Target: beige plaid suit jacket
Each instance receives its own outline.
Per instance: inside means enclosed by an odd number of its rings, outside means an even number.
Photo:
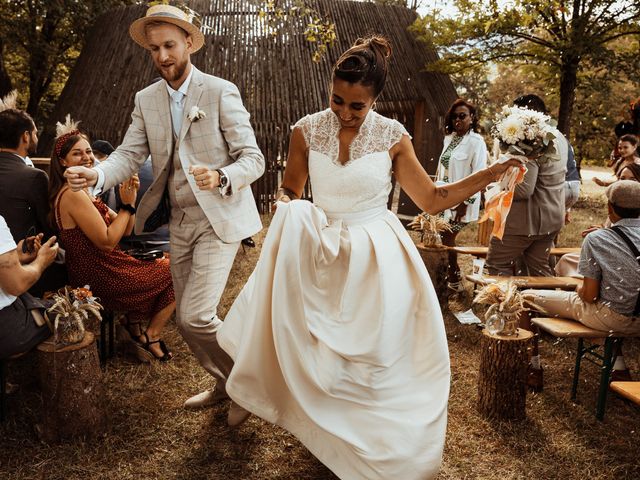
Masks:
[[[238,90],[234,84],[223,79],[202,73],[192,65],[193,72],[186,96],[181,131],[179,135],[179,147],[180,162],[186,173],[190,166],[203,165],[211,169],[223,168],[230,180],[231,195],[222,196],[218,189],[200,191],[191,175],[187,175],[190,187],[217,235],[226,243],[237,242],[258,232],[262,226],[250,185],[263,174],[265,166],[264,158],[256,142],[255,136]],[[135,232],[140,234],[148,217],[157,208],[166,187],[170,171],[173,146],[173,136],[168,92],[164,81],[159,81],[136,93],[132,122],[121,145],[99,166],[105,177],[103,189],[108,189],[127,179],[138,171],[150,154],[152,159],[154,181],[140,201],[136,218]],[[187,117],[194,105],[206,113],[206,117],[193,122]]]

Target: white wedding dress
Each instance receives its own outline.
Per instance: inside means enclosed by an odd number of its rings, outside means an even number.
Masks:
[[[406,133],[401,124],[370,111],[351,147],[349,163],[338,164],[338,120],[329,109],[303,118],[296,126],[301,127],[309,149],[309,167],[314,203],[296,200],[279,206],[270,226],[256,268],[226,317],[218,336],[220,344],[236,362],[225,387],[232,399],[249,411],[291,432],[321,461],[341,479],[423,480],[434,477],[439,469],[445,437],[450,374],[446,336],[439,304],[427,271],[416,248],[398,218],[385,207],[391,187],[391,161],[388,150]]]

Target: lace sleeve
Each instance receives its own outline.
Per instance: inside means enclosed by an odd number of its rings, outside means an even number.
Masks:
[[[311,138],[312,122],[311,115],[306,115],[306,116],[297,121],[292,128],[292,130],[299,127],[302,132],[306,145],[309,149],[311,142]]]
[[[390,149],[402,139],[403,135],[406,135],[412,138],[404,126],[399,122],[393,119],[389,128],[388,141],[389,142],[387,150]]]

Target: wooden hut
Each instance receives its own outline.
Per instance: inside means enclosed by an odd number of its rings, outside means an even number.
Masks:
[[[430,173],[434,172],[441,147],[443,117],[449,105],[457,96],[448,76],[425,71],[425,66],[437,58],[433,49],[415,39],[408,29],[417,15],[406,8],[340,0],[308,0],[308,4],[335,23],[338,40],[319,63],[312,61],[313,46],[302,35],[309,18],[293,17],[285,29],[273,34],[256,4],[248,0],[194,0],[187,3],[200,14],[207,28],[205,46],[192,57],[192,62],[202,71],[228,79],[238,86],[252,119],[258,142],[267,160],[266,173],[253,187],[260,210],[266,213],[280,181],[287,150],[290,127],[302,116],[328,107],[331,66],[337,58],[356,38],[375,33],[383,34],[391,40],[393,48],[392,65],[386,88],[377,103],[377,111],[402,122],[412,135],[418,157]],[[120,143],[130,122],[135,92],[145,87],[158,75],[147,53],[129,38],[128,29],[133,20],[144,15],[145,6],[135,5],[113,10],[98,18],[54,110],[52,121],[59,121],[69,112],[93,138],[106,139],[116,146]],[[411,215],[417,210],[404,196],[394,189],[399,212]],[[47,155],[52,145],[51,130],[46,130],[41,143]]]

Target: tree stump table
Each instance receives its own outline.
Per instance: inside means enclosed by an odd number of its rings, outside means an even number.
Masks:
[[[489,334],[485,329],[481,342],[481,350],[480,369],[478,383],[478,411],[486,418],[512,420],[524,419],[526,415],[526,385],[530,343],[534,333],[527,330],[517,329],[517,335],[505,336],[498,334]]]
[[[417,248],[428,271],[441,306],[447,306],[449,294],[447,286],[447,276],[449,261],[447,248],[441,245],[433,246],[426,246],[418,243]]]
[[[57,347],[51,342],[44,342],[37,347],[38,361],[43,400],[43,419],[41,433],[42,439],[51,442],[75,438],[88,439],[97,437],[104,433],[106,422],[104,407],[104,395],[101,371],[94,336],[91,332],[86,332],[82,342],[64,347]]]

